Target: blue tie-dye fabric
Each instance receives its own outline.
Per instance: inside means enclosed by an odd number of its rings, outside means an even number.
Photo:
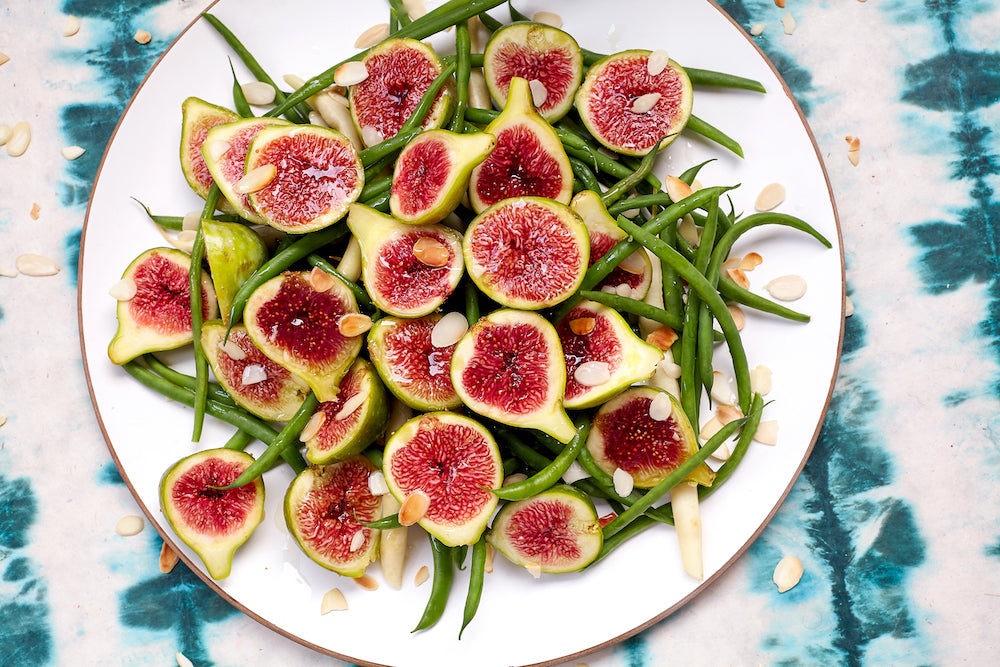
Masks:
[[[993,622],[1000,607],[1000,498],[997,489],[1000,431],[1000,283],[997,126],[1000,119],[1000,9],[991,0],[790,0],[782,10],[769,0],[719,2],[740,26],[766,25],[757,42],[782,74],[813,127],[841,211],[849,292],[857,311],[847,320],[842,365],[830,409],[812,456],[785,503],[749,552],[704,594],[658,625],[612,648],[582,659],[592,667],[648,667],[658,665],[920,665],[993,664],[1000,638]],[[0,665],[125,664],[171,665],[180,651],[197,665],[338,664],[265,629],[227,604],[182,565],[166,576],[156,568],[161,539],[150,530],[128,539],[113,535],[114,520],[137,511],[95,427],[75,340],[75,271],[84,209],[101,154],[123,108],[157,56],[202,7],[191,0],[49,0],[0,9],[0,50],[15,58],[28,41],[45,42],[37,72],[73,71],[73,80],[54,78],[26,89],[57,94],[60,143],[88,149],[78,161],[35,164],[39,174],[58,174],[54,207],[35,223],[12,204],[24,188],[47,193],[0,155],[0,232],[11,249],[42,236],[65,269],[45,291],[25,278],[0,278],[0,410],[8,419],[0,429]],[[13,61],[0,70],[0,123],[12,123],[32,112],[10,80]],[[779,596],[770,580],[774,565],[785,553],[800,557],[806,572],[798,587]],[[43,341],[47,351],[29,365],[12,351],[15,336]],[[65,14],[80,16],[88,27],[76,42],[54,39]],[[855,168],[847,162],[844,135],[862,137],[861,163]],[[129,39],[136,29],[156,25],[154,42],[144,47]],[[784,35],[779,20],[790,11],[799,23],[794,35]],[[74,494],[99,495],[75,516]],[[17,168],[39,157],[30,151]],[[43,417],[54,409],[63,419]]]

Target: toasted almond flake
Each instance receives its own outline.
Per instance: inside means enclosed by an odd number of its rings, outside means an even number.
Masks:
[[[662,326],[647,335],[646,341],[663,351],[668,352],[679,338],[677,333],[671,328],[667,326]]]
[[[446,245],[436,238],[432,236],[421,236],[414,244],[413,249],[413,253],[417,260],[427,266],[437,268],[442,267],[448,264],[450,257],[449,249]]]
[[[324,594],[321,604],[321,616],[334,611],[339,611],[348,609],[348,605],[345,597],[339,588],[332,588]]]
[[[139,29],[134,34],[133,38],[137,43],[145,45],[149,43],[152,38],[151,33],[143,29]]]
[[[647,63],[647,71],[650,76],[654,77],[660,74],[665,70],[669,63],[669,55],[665,50],[659,49],[652,52],[648,58]]]
[[[192,661],[187,658],[183,653],[177,652],[175,655],[175,659],[177,663],[178,667],[194,667]]]
[[[31,210],[29,214],[33,220],[38,220],[40,215],[40,206],[37,202],[33,204]]]
[[[802,577],[804,572],[803,567],[799,559],[793,556],[785,556],[779,561],[774,570],[772,577],[773,582],[777,586],[779,593],[783,593],[789,590],[798,584]]]
[[[776,299],[782,301],[794,301],[799,299],[804,296],[807,290],[807,282],[800,276],[791,274],[778,277],[772,280],[765,285],[765,289]]]
[[[205,146],[205,150],[210,161],[215,162],[219,160],[230,150],[231,146],[227,141],[217,139],[208,142]]]
[[[713,371],[713,379],[711,397],[714,403],[724,405],[736,405],[737,398],[729,380],[721,371]]]
[[[629,254],[618,266],[624,271],[630,274],[637,275],[641,275],[645,272],[647,264],[645,252],[641,250]]]
[[[728,442],[723,442],[710,454],[710,458],[719,461],[725,461],[729,459],[732,453]]]
[[[323,426],[326,420],[326,413],[321,410],[317,410],[310,418],[300,433],[299,438],[300,442],[306,442],[313,439],[318,433]]]
[[[539,579],[542,573],[541,565],[536,563],[530,563],[525,565],[525,568],[535,579]]]
[[[256,364],[249,364],[243,368],[241,379],[242,384],[246,386],[257,384],[268,379],[266,368],[262,365]]]
[[[368,478],[368,486],[369,490],[372,495],[381,496],[385,495],[390,492],[383,473],[377,470],[371,473]]]
[[[860,159],[859,151],[848,151],[848,159],[850,163],[854,166],[858,166]]]
[[[388,38],[390,31],[390,27],[388,23],[380,23],[372,26],[359,35],[354,44],[354,48],[359,49],[366,49]]]
[[[673,361],[673,360],[665,358],[658,363],[658,367],[668,378],[677,379],[681,376],[681,366]]]
[[[170,573],[179,560],[178,554],[164,541],[161,546],[158,562],[159,569],[162,574],[166,574]]]
[[[119,519],[114,529],[118,535],[125,536],[133,536],[141,532],[144,528],[144,521],[142,517],[135,515],[127,515]]]
[[[247,356],[246,352],[239,345],[234,339],[230,338],[219,345],[220,350],[224,352],[230,359],[237,361],[244,360]]]
[[[745,271],[750,271],[762,264],[763,260],[762,256],[758,253],[754,252],[750,252],[744,257],[742,259],[739,264],[739,268]]]
[[[0,66],[10,61],[10,57],[5,54],[1,52],[0,53]]]
[[[730,269],[726,270],[726,275],[735,283],[747,290],[750,286],[750,281],[744,270],[737,268],[735,269]]]
[[[354,583],[366,590],[371,591],[377,590],[379,586],[378,581],[373,577],[369,575],[363,575],[354,579]],[[358,531],[352,540],[352,547],[355,540],[357,540],[357,535],[362,533],[362,531]],[[357,549],[352,548],[353,552]],[[364,541],[362,536],[362,543]]]
[[[771,391],[772,385],[772,371],[768,367],[761,365],[756,365],[750,372],[750,386],[752,392],[761,394],[762,396],[766,395]]]
[[[720,422],[724,425],[742,418],[743,414],[736,406],[722,404],[717,406],[716,411],[716,415]]]
[[[414,585],[419,586],[426,582],[429,578],[430,575],[428,567],[425,565],[419,568],[414,577]]]
[[[524,481],[528,478],[524,473],[512,473],[504,478],[502,482],[502,486],[506,486]]]
[[[688,244],[695,248],[700,245],[702,229],[696,225],[692,216],[689,214],[682,217],[677,227],[678,233]]]
[[[487,544],[486,551],[486,560],[484,570],[487,573],[493,573],[493,565],[494,551],[491,545]]]
[[[784,8],[785,6],[785,0],[774,0],[775,5],[780,8]]]
[[[792,35],[796,29],[797,25],[795,20],[790,13],[786,13],[781,19],[782,26],[785,34],[788,35]]]
[[[599,361],[586,361],[578,366],[574,372],[574,379],[579,383],[586,386],[598,386],[610,381],[611,377],[610,368],[607,362]]]
[[[652,92],[641,95],[634,100],[631,107],[631,112],[638,114],[643,114],[647,113],[653,109],[662,97],[662,94],[658,92]]]
[[[269,83],[262,81],[255,81],[247,83],[241,85],[241,89],[247,102],[251,105],[256,106],[265,106],[273,104],[276,96],[276,90],[274,86]]]
[[[61,153],[64,158],[69,161],[75,160],[82,156],[86,152],[85,149],[77,145],[74,145],[61,148]]]
[[[131,277],[125,276],[109,289],[109,295],[118,301],[127,301],[133,298],[137,291],[137,285]]]
[[[20,121],[13,126],[10,136],[5,145],[9,156],[14,157],[19,157],[25,153],[31,141],[31,129],[29,124],[25,121]]]
[[[442,317],[434,326],[431,332],[431,345],[437,348],[444,348],[449,347],[457,343],[465,334],[468,330],[469,325],[465,315],[459,312],[449,312]]]
[[[762,444],[769,445],[776,445],[778,437],[778,422],[775,420],[760,421],[760,423],[753,437],[754,440]]]
[[[361,313],[349,313],[340,318],[338,325],[338,330],[340,334],[346,337],[353,337],[361,335],[371,329],[372,321],[369,316]]]
[[[71,15],[67,17],[63,30],[63,37],[70,37],[76,35],[79,31],[81,27],[81,22],[79,18]]]
[[[759,36],[764,32],[766,27],[764,23],[754,23],[750,29],[750,34],[753,36]]]
[[[359,529],[353,534],[351,542],[349,546],[349,551],[354,552],[361,548],[364,544],[365,540],[365,535],[364,531]]]
[[[542,81],[538,79],[533,79],[529,81],[529,88],[531,93],[533,105],[537,108],[540,108],[544,104],[547,99],[548,94],[547,89]]]
[[[563,25],[563,20],[560,15],[549,11],[537,11],[532,16],[532,21],[552,26],[560,29]]]
[[[335,277],[318,267],[314,267],[310,273],[309,279],[312,289],[318,292],[323,293],[329,291],[334,285],[336,281]]]
[[[738,331],[742,331],[745,325],[746,320],[744,311],[736,304],[727,304],[727,309],[731,315]]]
[[[786,189],[781,183],[770,183],[761,190],[755,201],[755,209],[760,212],[772,210],[778,206],[785,200],[786,194]]]
[[[668,175],[665,179],[664,185],[667,193],[671,200],[675,202],[682,200],[691,195],[694,192],[689,184],[677,177]]]
[[[255,168],[248,172],[238,181],[234,187],[235,192],[241,194],[247,194],[257,192],[267,187],[274,179],[276,175],[276,166],[272,164],[266,164]]]
[[[591,477],[591,476],[578,461],[572,461],[566,471],[562,476],[562,480],[567,484],[572,484],[577,481]]]
[[[722,270],[726,270],[739,268],[742,262],[742,258],[734,256],[726,259],[721,266]]]
[[[723,425],[717,416],[713,416],[706,421],[702,426],[699,432],[699,439],[703,441],[707,441],[721,429]]]
[[[844,138],[847,143],[850,151],[858,151],[860,148],[860,139],[849,135]]]
[[[184,215],[182,219],[182,223],[181,227],[182,231],[195,231],[199,228],[201,220],[201,211],[190,211]]]
[[[408,526],[413,524],[420,520],[426,513],[428,509],[430,500],[428,495],[420,489],[409,494],[402,503],[398,514],[400,524],[404,526]]]
[[[648,410],[650,418],[656,421],[665,421],[672,415],[672,403],[667,393],[658,392],[651,401]]]
[[[855,311],[854,305],[852,300],[849,296],[845,296],[844,307],[844,316],[849,317],[853,315]]]
[[[634,486],[634,479],[630,473],[620,468],[616,468],[613,473],[612,477],[615,491],[619,496],[625,497],[632,493]]]
[[[0,414],[0,427],[4,426],[7,422],[8,419],[6,415]]]
[[[366,388],[353,395],[345,401],[343,405],[334,418],[337,421],[345,419],[354,413],[359,407],[365,403],[369,396],[369,390]]]
[[[19,273],[30,276],[50,276],[59,273],[60,268],[53,260],[41,255],[30,253],[19,255],[15,261],[15,265]]]
[[[360,83],[368,78],[369,73],[364,62],[358,61],[351,61],[341,65],[335,72],[334,79],[335,85],[348,87]]]
[[[590,317],[580,317],[572,320],[568,323],[569,328],[573,334],[582,336],[590,333],[596,328],[596,318]]]

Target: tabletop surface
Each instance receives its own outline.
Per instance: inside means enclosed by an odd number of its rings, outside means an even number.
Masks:
[[[761,536],[710,589],[664,621],[618,645],[568,663],[607,667],[677,664],[985,664],[1000,649],[1000,484],[1000,408],[1000,283],[997,279],[1000,211],[994,191],[1000,171],[1000,145],[993,129],[1000,121],[1000,7],[988,0],[789,0],[783,9],[770,0],[730,0],[718,4],[753,37],[785,79],[811,126],[839,209],[851,306],[833,401],[813,453],[786,501]],[[173,665],[181,654],[196,665],[341,664],[265,628],[227,603],[181,564],[167,575],[159,572],[160,536],[150,528],[127,538],[115,532],[119,519],[141,513],[113,463],[90,402],[78,340],[76,266],[88,197],[103,151],[127,102],[159,55],[205,6],[203,0],[41,0],[0,9],[0,89],[0,125],[30,122],[32,143],[20,158],[0,152],[0,665],[100,664]],[[789,553],[801,560],[805,574],[797,587],[780,595],[770,579],[776,562]],[[50,277],[17,273],[14,260],[27,253],[51,258],[61,269]],[[73,144],[87,151],[70,162],[59,151]],[[848,136],[861,139],[856,165],[849,158]],[[80,32],[64,37],[68,16],[80,18]],[[153,37],[145,46],[133,38],[139,28]]]

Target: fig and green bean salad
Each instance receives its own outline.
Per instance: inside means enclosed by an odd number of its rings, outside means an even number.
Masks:
[[[772,211],[738,215],[729,197],[736,185],[700,185],[702,163],[671,176],[657,176],[657,159],[681,133],[694,133],[742,159],[740,143],[692,113],[693,98],[704,88],[766,92],[756,80],[684,66],[653,44],[607,54],[588,51],[544,12],[528,17],[498,0],[451,1],[413,19],[399,0],[388,1],[387,21],[360,36],[354,55],[310,79],[276,81],[216,16],[203,15],[257,80],[233,83],[231,100],[186,99],[180,111],[180,168],[186,181],[205,201],[203,211],[186,215],[146,212],[172,244],[149,249],[130,263],[116,287],[118,330],[108,348],[109,359],[145,386],[193,409],[192,440],[201,442],[206,417],[232,425],[232,437],[178,461],[161,477],[160,504],[175,533],[200,557],[215,580],[229,576],[234,555],[263,519],[265,472],[288,465],[295,478],[282,492],[286,528],[311,561],[344,577],[363,578],[376,560],[384,583],[399,589],[409,540],[430,540],[432,576],[426,607],[413,630],[427,630],[441,618],[458,568],[470,568],[461,632],[474,618],[496,554],[534,575],[583,571],[644,530],[675,531],[686,573],[703,578],[699,504],[732,475],[758,435],[767,389],[760,367],[751,369],[740,333],[746,308],[802,324],[809,316],[749,290],[745,275],[761,257],[730,257],[735,242],[755,227],[774,224],[831,244],[804,220]],[[191,348],[195,364],[183,372],[156,353]],[[713,366],[715,355],[731,361],[732,377]],[[715,409],[714,428],[701,424],[705,408]]]

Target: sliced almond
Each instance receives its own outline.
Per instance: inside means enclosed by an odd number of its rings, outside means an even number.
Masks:
[[[438,239],[431,236],[422,236],[414,243],[413,250],[414,256],[424,265],[436,268],[442,267],[447,265],[450,259],[450,255],[448,247]]]
[[[368,478],[368,487],[372,495],[383,496],[389,493],[389,489],[383,473],[377,470],[371,473]]]
[[[632,253],[625,258],[618,266],[627,273],[634,275],[641,275],[645,272],[647,265],[644,251],[640,250]]]
[[[257,106],[265,106],[273,104],[276,96],[276,90],[274,86],[269,83],[262,81],[255,81],[240,85],[241,89],[246,100],[250,105]]]
[[[693,191],[690,185],[681,179],[674,176],[666,176],[664,184],[666,191],[671,200],[675,202],[682,200],[691,195]]]
[[[0,66],[10,61],[10,57],[5,54],[1,52],[0,53]]]
[[[717,416],[711,416],[702,426],[699,432],[699,439],[703,441],[707,441],[721,429],[723,425]]]
[[[739,268],[745,271],[752,270],[764,262],[760,253],[752,252],[746,255],[739,263]]]
[[[850,163],[854,166],[858,166],[860,160],[860,156],[859,151],[853,150],[848,152],[848,159]]]
[[[658,392],[651,401],[648,410],[650,418],[656,421],[665,421],[672,415],[672,403],[668,395],[662,392]]]
[[[133,36],[133,38],[137,43],[145,45],[149,43],[152,38],[151,33],[142,29],[138,29]]]
[[[201,211],[190,211],[184,215],[182,219],[182,223],[181,227],[182,231],[195,231],[200,227],[201,221]]]
[[[528,478],[526,474],[522,473],[513,473],[505,477],[502,482],[502,486],[507,486],[518,483],[524,481]]]
[[[713,380],[711,394],[712,401],[717,404],[724,405],[734,405],[737,401],[736,395],[732,388],[728,378],[721,371],[713,371]]]
[[[845,140],[848,144],[849,151],[858,151],[860,148],[860,139],[849,135],[845,137]]]
[[[576,335],[587,335],[595,329],[596,325],[596,318],[590,317],[582,317],[571,320],[568,325],[572,333]]]
[[[739,286],[745,289],[749,289],[750,285],[750,281],[744,270],[738,268],[734,269],[728,269],[725,274],[735,283]]]
[[[299,439],[302,443],[313,439],[323,426],[326,420],[326,413],[321,410],[314,413],[303,428],[299,435]]]
[[[266,369],[263,365],[257,364],[247,364],[243,369],[241,376],[241,381],[244,386],[251,386],[266,381],[268,377]]]
[[[790,13],[786,13],[781,19],[782,26],[785,34],[788,35],[792,35],[795,31],[797,27],[796,22],[794,18]]]
[[[379,585],[378,581],[373,577],[369,575],[363,575],[354,579],[354,581],[357,585],[366,590],[371,591],[378,589]],[[358,531],[360,534],[362,531]]]
[[[135,515],[128,515],[121,518],[116,524],[115,530],[118,535],[125,536],[133,536],[141,532],[144,528],[145,523],[142,517]]]
[[[803,277],[796,275],[784,275],[772,280],[765,285],[765,289],[776,299],[782,301],[794,301],[799,299],[804,296],[807,290],[807,283]]]
[[[599,361],[586,361],[578,366],[574,372],[573,378],[579,383],[585,386],[598,386],[609,382],[611,378],[610,368],[607,362]]]
[[[437,348],[447,348],[457,343],[465,334],[468,330],[469,325],[465,315],[459,312],[450,312],[446,314],[436,323],[431,332],[431,345]]]
[[[402,503],[398,515],[399,521],[401,525],[406,526],[412,525],[421,519],[426,513],[429,507],[430,498],[424,491],[417,490],[409,494]]]
[[[363,546],[365,541],[365,535],[364,531],[359,529],[354,534],[348,549],[352,552],[355,552]]]
[[[849,317],[853,315],[855,311],[855,308],[852,299],[846,295],[844,303],[844,316]]]
[[[742,261],[742,257],[729,257],[722,263],[721,268],[725,270],[740,268]]]
[[[64,25],[63,32],[63,37],[70,37],[76,35],[79,31],[81,27],[81,22],[79,18],[75,16],[68,16]]]
[[[11,126],[4,124],[0,124],[0,146],[5,145],[10,138],[12,134],[12,130]]]
[[[25,121],[20,121],[13,126],[10,136],[5,144],[8,155],[12,157],[19,157],[25,153],[31,141],[31,129],[29,124]]]
[[[738,331],[742,331],[745,326],[746,319],[744,311],[736,304],[727,304],[727,309],[732,317]]]
[[[128,301],[134,297],[137,291],[137,285],[131,277],[126,276],[119,281],[109,290],[109,294],[118,301]]]
[[[766,25],[763,23],[755,23],[751,25],[750,32],[751,36],[757,36],[761,35],[765,31]]]
[[[313,110],[311,110],[308,115],[309,124],[314,125],[321,127],[331,127],[324,116],[320,112]]]
[[[77,145],[68,146],[61,149],[61,153],[64,158],[69,161],[75,160],[82,156],[86,152],[85,149]]]
[[[336,278],[332,275],[323,270],[318,267],[314,267],[310,272],[309,281],[312,288],[317,292],[324,293],[332,289],[336,282]]]
[[[361,138],[365,146],[370,147],[378,144],[384,141],[384,137],[379,130],[371,126],[362,127]]]
[[[532,16],[532,21],[559,28],[563,27],[563,20],[560,15],[549,11],[537,11]]]
[[[372,26],[359,35],[354,44],[354,48],[359,49],[366,49],[377,44],[382,41],[388,38],[390,33],[390,27],[388,23],[380,23]]]
[[[741,419],[744,415],[736,406],[724,405],[718,405],[716,409],[716,415],[722,425]]]
[[[802,577],[804,572],[803,567],[799,559],[793,556],[785,556],[777,564],[772,575],[772,579],[778,589],[779,593],[783,593],[789,590],[798,584]]]
[[[658,76],[660,74],[665,70],[669,63],[669,55],[665,50],[659,49],[652,52],[649,56],[647,62],[647,72],[652,77]]]
[[[166,542],[162,543],[158,563],[159,569],[162,574],[169,574],[180,559],[178,555]]]
[[[59,273],[60,267],[52,260],[47,257],[38,254],[26,253],[16,258],[15,265],[19,273],[30,276],[50,276]]]
[[[339,611],[348,609],[348,605],[345,597],[339,588],[332,588],[324,594],[321,604],[321,614],[324,615],[333,611]]]
[[[750,387],[752,392],[761,394],[762,396],[766,395],[771,391],[772,385],[772,372],[768,367],[761,365],[756,365],[750,372]]]
[[[486,551],[486,560],[484,570],[487,573],[493,573],[493,560],[494,554],[493,549],[491,545],[487,544]]]
[[[247,194],[259,191],[269,186],[276,176],[276,166],[272,164],[266,164],[255,168],[248,172],[238,181],[234,187],[235,192],[241,194]]]
[[[175,655],[175,659],[178,667],[194,667],[193,662],[182,653],[178,651]]]
[[[646,342],[650,343],[665,352],[670,351],[673,345],[679,338],[678,334],[671,328],[664,325],[650,333],[646,338]]]
[[[772,210],[778,206],[785,200],[786,194],[786,189],[781,183],[771,183],[764,187],[758,195],[755,201],[755,209],[760,212]]]
[[[366,389],[355,394],[346,400],[341,408],[336,414],[334,418],[337,421],[345,419],[355,412],[369,397],[369,391]]]
[[[775,420],[760,421],[760,423],[753,437],[754,440],[762,444],[769,445],[776,445],[778,438],[778,422]]]
[[[572,461],[566,471],[561,478],[566,484],[572,484],[582,479],[590,478],[591,476],[578,461]]]
[[[372,321],[369,316],[361,313],[349,313],[340,318],[338,325],[338,330],[340,334],[346,337],[353,337],[361,335],[371,329]]]
[[[686,241],[691,246],[697,248],[700,244],[702,228],[696,225],[692,216],[689,214],[682,217],[677,227],[678,235]]]
[[[653,109],[662,97],[662,94],[658,92],[652,92],[641,95],[634,100],[631,107],[631,112],[638,114],[643,114],[647,113]]]
[[[525,569],[536,579],[539,579],[542,573],[541,565],[536,563],[530,563],[525,565]]]
[[[424,0],[403,0],[403,5],[407,12],[407,15],[413,20],[419,18],[427,13],[427,11]]]
[[[419,586],[426,582],[430,577],[429,568],[425,565],[419,568],[414,577],[414,585]]]
[[[682,371],[681,366],[670,359],[665,358],[656,364],[658,368],[667,378],[676,379],[680,378]]]
[[[539,108],[544,104],[547,99],[548,93],[544,83],[538,79],[531,79],[529,82],[529,86],[532,98],[533,105],[537,108]]]
[[[222,351],[233,360],[238,361],[245,359],[247,356],[246,352],[239,345],[236,341],[230,338],[219,345],[221,351]]]
[[[630,473],[620,468],[616,468],[613,473],[612,477],[615,491],[619,496],[625,497],[632,493],[634,489],[634,479]]]
[[[341,65],[335,72],[334,77],[334,81],[335,85],[346,87],[360,83],[369,77],[368,71],[364,62],[358,61],[351,61]]]
[[[230,149],[232,145],[225,141],[216,139],[204,144],[209,159],[213,162],[220,160]]]

